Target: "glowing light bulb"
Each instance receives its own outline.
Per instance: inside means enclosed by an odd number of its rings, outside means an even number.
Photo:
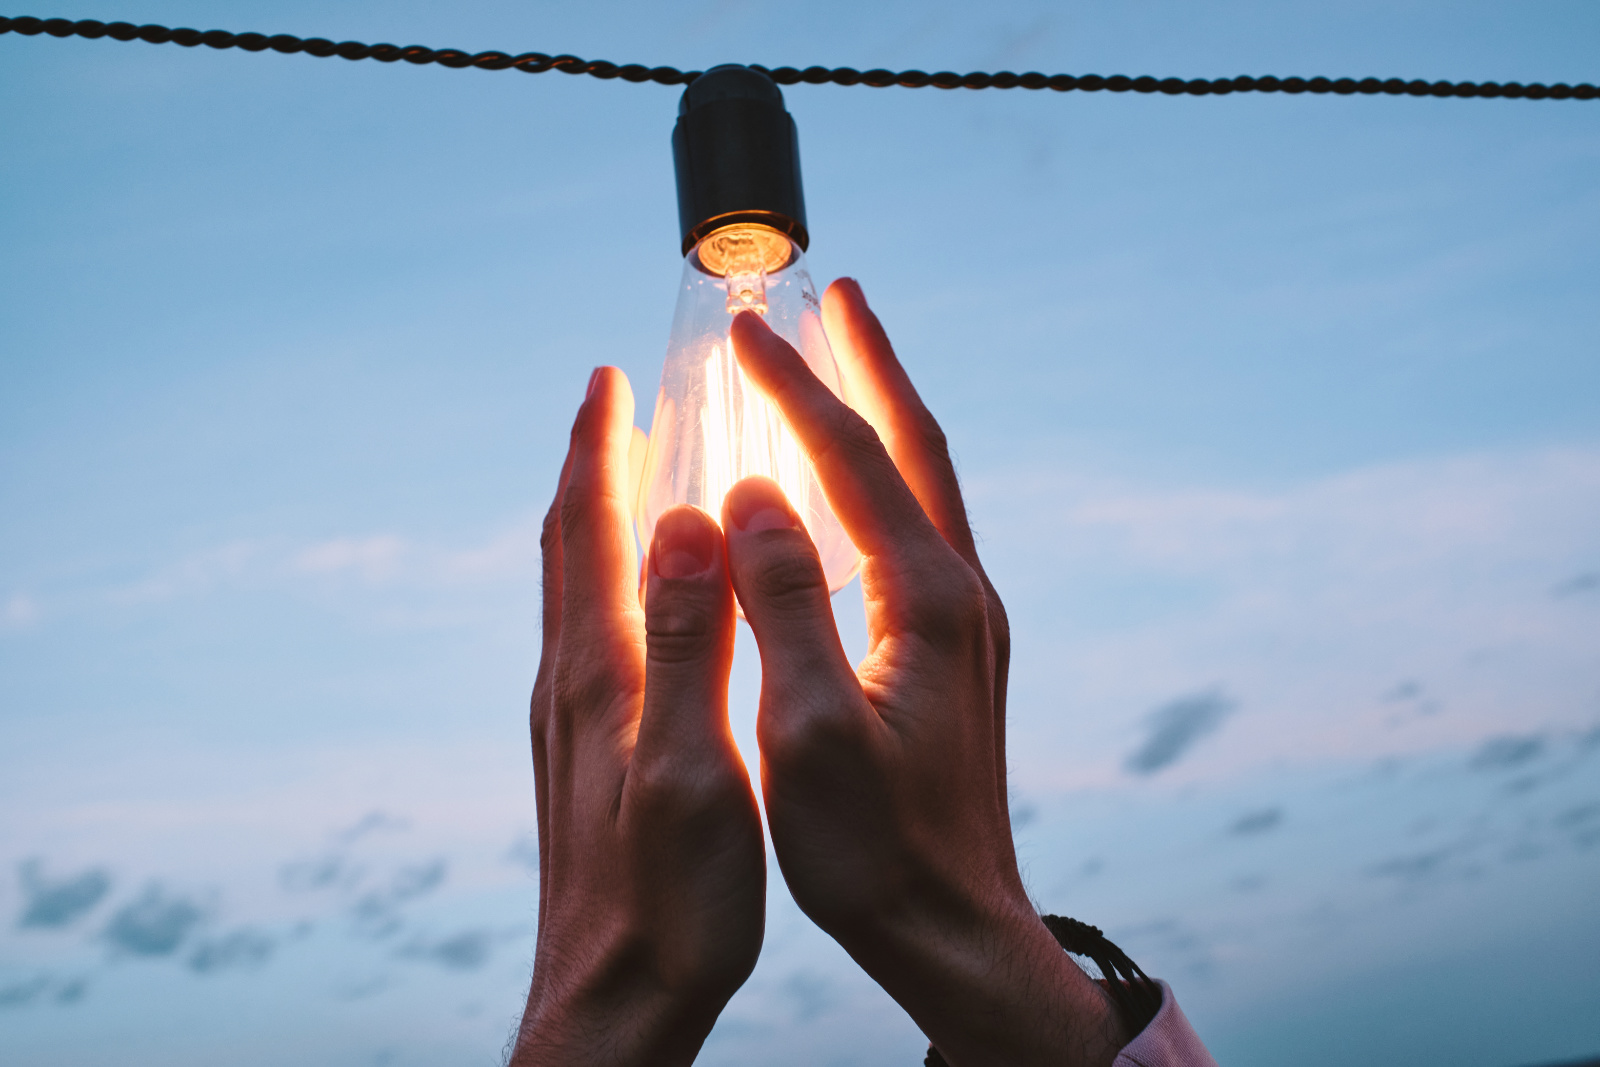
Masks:
[[[673,138],[684,266],[675,315],[634,508],[640,542],[649,546],[656,522],[669,507],[686,503],[702,508],[720,522],[724,496],[740,479],[761,474],[780,484],[819,551],[830,591],[837,591],[854,576],[860,556],[830,508],[805,453],[776,408],[743,376],[729,337],[734,315],[748,309],[761,315],[774,332],[794,346],[820,380],[840,395],[839,372],[821,324],[820,305],[803,257],[808,241],[795,127],[776,84],[763,72],[731,64],[702,73],[683,94]]]
[[[785,235],[763,227],[741,226],[713,232],[687,254],[635,509],[641,543],[649,545],[656,521],[670,506],[686,503],[702,508],[720,521],[724,496],[741,479],[758,474],[776,480],[803,521],[820,555],[831,592],[852,579],[860,557],[830,508],[803,449],[776,408],[746,379],[736,360],[729,333],[734,314],[747,308],[761,313],[770,327],[797,349],[820,380],[839,393],[839,373],[822,328],[819,303],[800,248]]]

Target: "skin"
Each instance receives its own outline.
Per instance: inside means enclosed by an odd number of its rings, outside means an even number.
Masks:
[[[590,384],[545,537],[545,638],[532,715],[541,847],[541,916],[534,979],[512,1064],[654,1064],[689,1062],[759,954],[764,878],[761,829],[753,796],[728,728],[726,698],[736,594],[755,635],[763,663],[758,732],[767,823],[782,873],[798,905],[884,987],[953,1065],[1109,1065],[1126,1040],[1106,995],[1075,966],[1038,919],[1018,875],[1006,799],[1003,710],[1010,641],[1004,610],[980,563],[943,433],[916,393],[857,285],[844,279],[827,290],[822,316],[854,410],[814,377],[796,352],[751,312],[735,318],[732,337],[743,372],[778,405],[809,456],[836,515],[861,551],[870,652],[852,668],[837,635],[818,553],[777,485],[762,478],[739,482],[724,501],[721,527],[693,508],[674,508],[658,523],[639,602],[626,507],[632,402],[621,372],[602,368]]]

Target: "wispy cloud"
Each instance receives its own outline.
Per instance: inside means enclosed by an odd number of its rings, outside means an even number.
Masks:
[[[1489,738],[1478,749],[1471,759],[1470,766],[1476,770],[1490,770],[1495,771],[1512,769],[1531,762],[1543,754],[1547,741],[1546,737],[1540,734],[1524,735],[1506,735]]]
[[[159,957],[174,954],[205,915],[205,909],[196,901],[170,892],[158,885],[150,885],[136,899],[126,904],[114,913],[104,933],[105,938],[114,948],[135,956]]]
[[[45,976],[36,976],[30,979],[0,986],[0,1009],[25,1006],[35,1000],[48,988],[49,982]]]
[[[223,935],[199,942],[189,956],[188,965],[192,970],[204,974],[230,969],[259,967],[269,959],[277,945],[275,938],[261,931],[249,928],[241,928]]]
[[[364,891],[351,909],[359,931],[372,938],[384,938],[396,932],[402,925],[401,909],[404,905],[432,893],[444,884],[449,868],[448,862],[441,857],[425,862],[403,866],[393,872],[386,884]]]
[[[365,538],[339,538],[317,544],[301,550],[289,560],[291,570],[313,574],[329,574],[352,573],[371,583],[380,583],[394,576],[407,550],[405,542],[392,534]]]
[[[1264,833],[1275,829],[1283,822],[1283,810],[1279,807],[1270,807],[1246,813],[1233,822],[1229,828],[1229,833],[1236,836],[1250,836]]]
[[[1562,598],[1600,591],[1600,573],[1594,572],[1585,572],[1573,576],[1555,585],[1551,590],[1553,597]]]
[[[991,574],[1015,617],[1032,620],[1014,629],[1010,734],[1023,785],[1110,783],[1117,769],[1173,782],[1230,775],[1279,761],[1356,759],[1473,747],[1494,736],[1569,728],[1592,717],[1595,670],[1588,584],[1600,514],[1600,449],[1572,449],[1463,456],[1373,466],[1272,491],[1185,487],[1164,490],[1097,482],[1058,466],[973,480],[968,497]],[[1196,746],[1221,721],[1213,709],[1163,705],[1197,677],[1226,678],[1235,709],[1225,732]]]
[[[40,608],[36,601],[26,593],[15,593],[8,597],[0,611],[0,627],[19,630],[31,627],[40,617]]]
[[[133,610],[184,599],[262,591],[292,595],[341,596],[358,605],[364,597],[404,594],[447,601],[450,597],[505,589],[506,583],[537,574],[539,523],[525,516],[508,523],[476,544],[454,547],[429,544],[397,532],[360,533],[298,543],[268,537],[233,540],[173,560],[152,564],[141,578],[93,587],[78,587],[15,593],[0,604],[0,629],[19,630],[36,625],[44,615],[42,604],[49,601],[51,618],[112,609]]]
[[[23,928],[60,928],[70,924],[91,910],[105,897],[111,886],[111,878],[106,870],[98,868],[87,870],[75,875],[52,880],[43,875],[41,862],[35,859],[24,862],[19,867],[19,879],[25,900],[17,925]]]
[[[1147,738],[1125,761],[1126,768],[1134,774],[1149,775],[1175,763],[1201,739],[1217,730],[1225,719],[1235,708],[1235,704],[1219,691],[1213,690],[1180,697],[1156,709],[1147,720],[1149,731]]]
[[[477,970],[488,961],[496,940],[494,932],[488,929],[468,929],[437,940],[419,939],[407,945],[400,954],[405,957],[434,963],[453,970]]]

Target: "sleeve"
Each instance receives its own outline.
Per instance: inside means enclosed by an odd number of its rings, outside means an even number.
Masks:
[[[1155,1017],[1121,1052],[1114,1061],[1113,1067],[1217,1067],[1216,1062],[1207,1050],[1177,1004],[1170,987],[1166,982],[1160,982],[1162,1001]]]

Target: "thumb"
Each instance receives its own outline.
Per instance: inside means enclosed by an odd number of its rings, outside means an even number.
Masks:
[[[814,728],[841,718],[859,725],[862,715],[871,711],[844,651],[834,621],[827,584],[815,546],[779,485],[768,478],[752,477],[737,483],[724,500],[724,520],[733,586],[757,640],[762,664],[762,697],[758,731],[764,758],[802,756],[806,738],[816,738]]]
[[[732,763],[743,767],[727,719],[727,694],[734,647],[735,619],[723,537],[713,518],[697,508],[679,505],[663,514],[655,526],[645,577],[645,691],[634,758],[635,767],[660,771],[666,765],[685,773]]]

